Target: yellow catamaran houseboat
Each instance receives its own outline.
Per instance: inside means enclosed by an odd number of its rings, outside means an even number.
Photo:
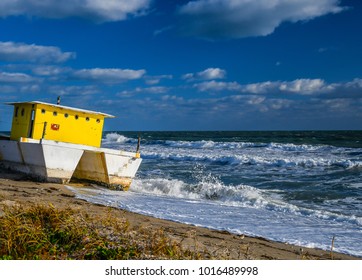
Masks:
[[[14,106],[11,133],[9,137],[2,136],[0,140],[0,166],[24,173],[41,180],[51,182],[66,183],[73,179],[97,182],[115,189],[127,190],[130,186],[133,179],[142,161],[139,151],[139,144],[136,152],[130,152],[101,148],[104,119],[114,117],[108,114],[36,101],[22,102],[6,103]]]

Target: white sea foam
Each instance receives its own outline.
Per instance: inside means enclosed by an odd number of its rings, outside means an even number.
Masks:
[[[302,152],[306,152],[313,151],[313,152],[321,150],[326,150],[331,148],[329,146],[319,145],[308,145],[302,144],[298,145],[289,143],[280,144],[282,143],[271,143],[267,145],[267,149],[274,150],[289,151]]]
[[[346,187],[351,188],[362,189],[362,183],[353,183],[349,185]]]

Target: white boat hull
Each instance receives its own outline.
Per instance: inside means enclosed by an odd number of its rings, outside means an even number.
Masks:
[[[36,140],[28,138],[21,138],[20,141],[4,140],[0,140],[0,164],[4,167],[27,174],[37,179],[49,182],[66,183],[72,179],[85,180],[103,184],[112,188],[126,190],[130,187],[132,181],[142,161],[138,153],[133,153],[120,151],[54,141],[48,140]]]

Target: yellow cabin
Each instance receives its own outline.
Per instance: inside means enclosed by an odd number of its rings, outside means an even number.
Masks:
[[[101,144],[104,118],[113,118],[114,116],[98,112],[91,111],[36,101],[30,102],[21,102],[7,103],[13,105],[14,109],[11,132],[10,139],[19,141],[20,137],[31,138],[38,140],[43,139],[86,145],[96,147],[100,147]]]

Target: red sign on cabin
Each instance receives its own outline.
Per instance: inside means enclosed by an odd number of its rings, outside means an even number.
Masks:
[[[59,130],[60,126],[59,124],[51,124],[51,129],[57,131]]]

